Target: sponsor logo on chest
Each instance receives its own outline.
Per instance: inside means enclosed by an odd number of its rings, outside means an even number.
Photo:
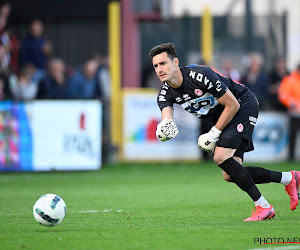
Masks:
[[[183,97],[184,100],[187,101],[191,99],[190,95],[188,94],[184,94]]]
[[[197,80],[198,82],[202,82],[206,85],[204,86],[207,86],[207,89],[209,89],[213,87],[213,85],[207,77],[200,73],[196,73],[195,71],[190,71],[189,76],[193,79]]]

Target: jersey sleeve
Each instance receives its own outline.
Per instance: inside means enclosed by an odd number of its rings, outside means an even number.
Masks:
[[[213,95],[217,99],[224,95],[228,88],[225,84],[221,79],[218,74],[208,67],[205,67],[201,68],[199,73],[202,74],[202,86],[205,90]]]
[[[170,92],[169,87],[167,84],[163,84],[163,85],[160,90],[157,97],[157,102],[159,107],[161,111],[166,107],[170,107],[170,108],[174,109],[173,104],[175,101],[174,97],[172,96]]]

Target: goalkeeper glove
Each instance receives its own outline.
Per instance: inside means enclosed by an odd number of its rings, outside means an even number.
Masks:
[[[200,135],[198,139],[198,147],[204,151],[211,152],[213,152],[216,145],[217,140],[218,140],[220,135],[222,131],[218,130],[214,125],[209,132],[204,134]]]
[[[178,133],[179,132],[175,123],[172,119],[170,119],[166,118],[157,125],[156,136],[160,141],[166,141],[171,139],[175,137]]]

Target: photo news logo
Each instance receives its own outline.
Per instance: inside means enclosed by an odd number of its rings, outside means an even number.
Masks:
[[[272,237],[268,237],[266,238],[254,238],[254,244],[262,245],[275,244],[300,244],[300,238],[298,237],[294,237],[288,238],[290,237],[285,238],[281,237],[275,238],[276,237],[270,238]]]

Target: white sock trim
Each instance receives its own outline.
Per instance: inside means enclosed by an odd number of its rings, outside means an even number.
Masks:
[[[292,180],[292,173],[290,172],[282,172],[282,177],[280,182],[281,184],[288,185]]]
[[[270,208],[270,205],[265,198],[261,195],[261,197],[256,201],[254,201],[255,205],[255,206],[259,206],[265,208]]]

